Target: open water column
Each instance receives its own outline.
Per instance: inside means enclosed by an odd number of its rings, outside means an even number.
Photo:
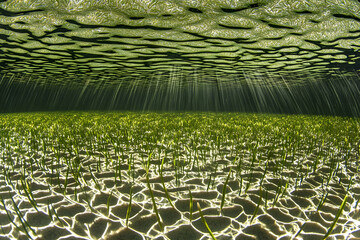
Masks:
[[[75,240],[164,239],[211,240],[326,240],[351,240],[360,239],[360,7],[360,0],[0,0],[0,239]]]

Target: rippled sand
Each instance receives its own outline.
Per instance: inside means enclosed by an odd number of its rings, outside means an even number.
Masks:
[[[159,213],[165,230],[160,231],[143,172],[135,170],[136,179],[129,179],[127,171],[123,170],[122,181],[114,181],[113,172],[105,169],[100,173],[94,173],[101,190],[97,189],[92,180],[88,179],[88,185],[82,189],[74,187],[75,180],[69,177],[66,191],[57,185],[57,181],[64,182],[64,178],[57,179],[36,170],[34,174],[36,181],[30,185],[39,208],[37,212],[23,196],[16,195],[15,198],[26,219],[30,225],[42,239],[130,239],[208,239],[209,236],[197,209],[196,202],[200,205],[210,228],[218,239],[290,239],[299,230],[301,225],[306,222],[302,232],[298,235],[298,239],[321,239],[331,224],[346,193],[346,187],[342,184],[333,183],[328,186],[329,192],[327,200],[318,212],[316,209],[323,192],[321,175],[311,174],[295,187],[293,179],[297,172],[289,172],[284,176],[268,176],[263,180],[262,199],[256,216],[250,224],[251,219],[259,202],[260,191],[258,186],[264,172],[261,168],[255,169],[249,188],[245,192],[245,186],[249,181],[244,180],[241,189],[239,180],[234,179],[237,174],[233,173],[226,187],[225,205],[221,213],[220,208],[223,185],[231,163],[219,159],[217,175],[207,191],[210,177],[206,169],[179,174],[178,185],[172,171],[164,171],[164,181],[175,208],[172,208],[167,199],[159,177],[154,170],[150,180]],[[360,186],[353,188],[344,213],[333,232],[333,239],[348,239],[349,236],[360,237],[359,225],[360,211],[352,207],[360,194]],[[3,239],[8,235],[18,239],[27,239],[9,221],[3,210],[0,216],[0,221],[3,231]],[[133,196],[129,227],[124,226],[129,200],[129,193],[132,185]],[[7,201],[14,192],[2,181],[1,196]],[[61,222],[53,216],[53,222],[44,205],[50,203],[57,213]],[[189,221],[189,188],[193,198],[193,221]],[[279,184],[283,192],[287,181],[288,186],[285,193],[281,193],[274,205],[274,201]],[[243,179],[247,179],[247,173],[242,173]],[[13,174],[14,181],[20,174]],[[95,161],[86,161],[91,166]],[[355,174],[350,168],[348,173]],[[89,175],[84,172],[84,179]],[[50,183],[50,191],[46,183]]]

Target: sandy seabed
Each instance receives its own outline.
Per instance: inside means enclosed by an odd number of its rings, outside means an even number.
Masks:
[[[159,144],[156,149],[163,149],[151,154],[143,148],[131,146],[125,147],[121,153],[115,151],[112,145],[106,145],[106,157],[103,151],[87,152],[85,147],[74,155],[55,150],[48,150],[41,154],[35,151],[13,154],[10,165],[9,155],[3,154],[4,165],[0,166],[0,193],[3,203],[0,207],[0,239],[42,239],[46,240],[59,239],[103,239],[107,240],[124,239],[212,239],[201,218],[197,205],[199,204],[207,224],[217,239],[312,239],[323,239],[331,226],[346,196],[346,202],[339,218],[328,239],[360,239],[360,184],[358,167],[360,163],[357,154],[351,151],[347,164],[342,161],[334,162],[335,166],[318,157],[321,151],[327,152],[331,146],[325,143],[322,147],[307,154],[300,149],[292,154],[282,155],[280,149],[276,149],[269,155],[269,147],[258,145],[256,153],[251,151],[244,145],[239,148],[236,155],[232,150],[232,146],[224,144],[217,149],[199,144],[196,152],[184,146],[169,147]],[[156,205],[155,209],[151,195],[152,191]],[[73,163],[79,167],[68,168]],[[148,167],[148,181],[145,175]]]

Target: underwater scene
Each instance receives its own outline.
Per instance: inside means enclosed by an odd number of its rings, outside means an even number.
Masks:
[[[360,0],[351,0],[0,0],[0,239],[69,240],[125,240],[147,239],[290,240],[360,239]]]

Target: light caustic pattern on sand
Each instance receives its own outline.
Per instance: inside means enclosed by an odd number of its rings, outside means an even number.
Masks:
[[[0,210],[1,239],[123,239],[210,239],[210,232],[218,239],[322,239],[329,232],[332,239],[349,239],[360,236],[360,213],[358,204],[360,196],[359,163],[359,127],[357,119],[335,117],[202,113],[90,113],[71,112],[65,113],[6,114],[0,116],[1,145]],[[201,207],[202,218],[197,206]],[[205,220],[210,230],[204,226]]]

